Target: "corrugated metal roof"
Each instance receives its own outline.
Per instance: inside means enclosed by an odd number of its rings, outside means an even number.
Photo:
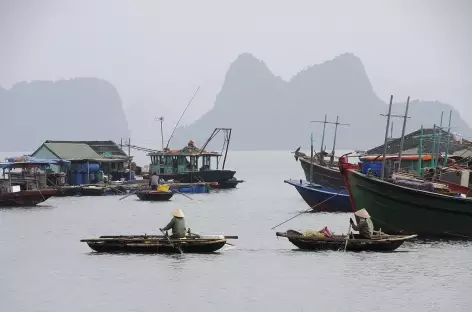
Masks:
[[[80,143],[43,143],[48,148],[55,154],[62,159],[88,159],[101,158],[91,147],[86,144]]]
[[[44,143],[72,143],[77,144],[81,143],[87,145],[92,149],[99,155],[110,154],[113,156],[127,156],[127,154],[121,149],[119,145],[114,142],[110,140],[106,141],[64,141],[48,140]]]

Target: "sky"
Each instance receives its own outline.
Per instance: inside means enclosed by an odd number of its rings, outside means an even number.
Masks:
[[[223,84],[226,71],[239,54],[247,52],[264,61],[275,75],[287,80],[306,67],[323,62],[348,51],[361,58],[377,95],[386,102],[392,93],[397,101],[405,101],[408,95],[413,99],[437,100],[450,104],[459,110],[466,121],[472,126],[472,20],[472,1],[462,0],[331,1],[225,0],[171,1],[149,0],[76,0],[0,0],[0,86],[7,88],[20,81],[69,79],[75,77],[98,77],[109,81],[116,87],[122,99],[125,113],[137,108],[153,122],[154,116],[170,116],[175,119],[180,115],[196,88],[201,87],[183,120],[183,124],[190,123],[213,106],[215,98]]]

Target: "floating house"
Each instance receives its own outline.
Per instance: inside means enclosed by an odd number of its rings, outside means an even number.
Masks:
[[[51,165],[50,172],[57,173],[65,172],[67,183],[73,185],[96,183],[104,180],[104,176],[114,180],[126,179],[134,178],[127,170],[132,157],[128,156],[117,144],[112,141],[57,141],[47,140],[30,156],[42,159],[58,159],[70,161],[70,168],[56,165]]]

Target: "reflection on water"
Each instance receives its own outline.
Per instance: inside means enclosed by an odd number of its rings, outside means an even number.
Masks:
[[[0,311],[174,311],[392,311],[470,311],[472,284],[472,243],[460,241],[439,241],[417,240],[403,244],[395,253],[309,252],[299,252],[287,239],[275,237],[275,231],[317,229],[327,226],[336,233],[345,233],[349,225],[349,214],[303,214],[273,231],[269,228],[309,208],[293,187],[284,183],[283,179],[304,177],[302,170],[289,152],[232,152],[228,160],[228,166],[237,170],[237,177],[247,181],[234,190],[227,190],[214,194],[194,194],[190,200],[182,196],[174,196],[170,202],[160,203],[140,202],[132,196],[119,202],[120,197],[54,198],[35,208],[0,209]],[[100,254],[93,252],[80,239],[102,235],[154,234],[168,222],[172,208],[183,208],[187,217],[187,224],[195,233],[238,235],[239,240],[229,241],[237,246],[225,246],[219,253],[208,255],[168,255]]]

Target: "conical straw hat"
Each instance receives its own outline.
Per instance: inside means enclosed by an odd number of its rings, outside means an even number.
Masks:
[[[171,213],[171,215],[176,216],[174,217],[184,218],[185,216],[182,210],[180,209],[174,209]]]
[[[366,209],[362,209],[360,210],[355,212],[355,215],[361,218],[370,218],[370,216],[368,212],[367,213]]]

